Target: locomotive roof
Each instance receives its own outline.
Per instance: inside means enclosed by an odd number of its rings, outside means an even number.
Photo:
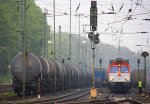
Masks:
[[[118,58],[114,60],[110,60],[110,63],[116,62],[120,63],[118,62],[125,62],[129,63],[129,60],[123,60],[122,58]]]

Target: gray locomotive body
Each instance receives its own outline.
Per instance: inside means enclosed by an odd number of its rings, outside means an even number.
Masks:
[[[23,62],[23,53],[19,53],[21,54],[16,55],[12,61],[11,68],[13,76],[13,83],[14,93],[15,91],[19,96],[23,89],[23,81],[25,84],[25,93],[28,94],[37,93],[39,90],[39,92],[48,91],[60,90],[60,89],[64,90],[65,88],[72,87],[74,88],[80,86],[85,86],[89,85],[89,82],[91,82],[91,73],[90,71],[86,69],[82,69],[75,65],[72,65],[64,64],[58,61],[51,59],[47,59],[41,56],[31,53],[26,53],[25,56],[25,62]]]

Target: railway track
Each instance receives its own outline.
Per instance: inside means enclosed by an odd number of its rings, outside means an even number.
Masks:
[[[22,97],[15,97],[17,96],[1,99],[3,100],[0,100],[0,104],[1,102],[1,101],[5,101],[6,104],[8,100],[10,102],[12,103],[17,102],[17,104],[55,104],[56,102],[59,103],[69,102],[75,100],[79,99],[77,98],[81,98],[81,97],[86,95],[90,93],[88,92],[91,90],[87,89],[82,89],[84,90],[80,90],[65,94],[66,95],[58,95],[55,97],[54,98],[55,94],[54,96],[53,94],[53,97],[49,97],[52,96],[51,94],[44,94],[44,96],[41,96],[43,97],[39,99],[35,96],[29,96],[25,97],[25,99],[26,100],[22,101]]]
[[[139,101],[132,100],[132,98],[127,95],[129,94],[112,94],[109,99],[115,102],[117,103],[115,104],[125,104],[123,103],[127,104],[125,103],[132,104],[144,104],[141,102],[137,102]]]
[[[102,98],[104,99],[94,98],[92,98],[88,99],[88,98],[85,100],[80,100],[83,98],[88,96],[86,95],[90,95],[89,94],[90,89],[84,89],[80,90],[70,91],[65,92],[65,96],[64,94],[63,96],[64,93],[60,92],[60,94],[56,94],[55,96],[55,93],[48,94],[44,94],[44,96],[42,96],[39,100],[36,95],[32,96],[27,96],[24,101],[22,101],[22,97],[15,97],[17,96],[5,98],[1,100],[0,98],[0,104],[2,100],[3,101],[9,101],[13,103],[13,102],[17,102],[17,104],[53,104],[57,103],[61,104],[59,103],[70,104],[143,104],[144,101],[142,100],[131,98],[134,96],[130,94],[131,95],[125,94],[114,94],[114,93],[106,95],[107,96]],[[134,95],[137,96],[139,95]],[[142,99],[144,99],[143,97]]]
[[[12,84],[0,84],[0,101],[8,100],[13,98],[15,94],[13,93]]]
[[[15,94],[13,93],[15,92],[11,92],[14,94],[7,96],[0,96],[0,103],[1,104],[1,102],[6,101],[15,101],[23,98],[21,96],[19,97]],[[25,98],[35,97],[35,95],[31,95],[29,96],[25,96]]]
[[[38,104],[42,104],[40,103],[44,104],[48,104],[63,103],[69,102],[75,100],[76,100],[81,97],[85,96],[91,92],[89,92],[90,90],[89,89],[86,89],[78,91],[72,93],[66,94],[62,96],[59,96],[57,97],[44,100],[40,99],[35,101],[29,101],[24,103],[27,104],[36,104],[34,103]]]
[[[0,84],[0,93],[11,91],[12,91],[12,84]]]
[[[143,104],[143,103],[132,100],[131,97],[128,96],[128,94],[110,94],[110,96],[108,98],[99,100],[100,99],[93,99],[90,101],[76,102],[77,103],[72,102],[74,103],[66,103],[69,104]]]
[[[0,102],[7,101],[11,101],[19,99],[21,99],[21,97],[13,96],[9,96],[11,97],[0,97]]]

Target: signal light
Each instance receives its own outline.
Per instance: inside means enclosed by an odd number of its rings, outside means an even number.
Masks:
[[[95,1],[91,1],[91,8],[96,8],[97,6],[97,2]]]
[[[90,30],[92,31],[96,31],[97,29],[97,1],[91,1],[90,15]]]
[[[99,36],[98,32],[97,34],[92,33],[94,32],[89,32],[88,37],[92,42],[94,40],[94,44],[98,44],[100,40],[99,40],[98,36],[99,38]],[[93,38],[94,38],[95,39],[93,39]]]

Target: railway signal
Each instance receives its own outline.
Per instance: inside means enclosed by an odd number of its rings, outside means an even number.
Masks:
[[[101,66],[102,62],[102,59],[99,59],[100,67],[100,72],[102,70]]]
[[[97,33],[98,34],[94,34],[94,32],[89,32],[88,37],[93,43],[94,40],[94,44],[98,44],[100,40],[99,40],[98,36],[99,38],[99,34]]]
[[[95,87],[94,80],[94,57],[95,59],[94,48],[95,50],[94,44],[98,44],[99,42],[99,37],[98,39],[99,35],[98,33],[96,34],[94,34],[94,31],[97,31],[97,1],[91,1],[90,16],[90,30],[93,31],[89,33],[88,36],[91,41],[92,41],[91,48],[93,51],[93,57],[92,72],[92,79],[93,87],[91,89],[91,97],[95,98],[96,96],[97,98],[97,91]]]
[[[93,41],[93,37],[94,33],[93,32],[89,32],[88,37],[91,41]]]
[[[97,1],[91,1],[90,15],[90,30],[92,31],[96,31],[97,29]]]
[[[98,44],[99,42],[99,37],[98,39],[99,35],[98,32],[96,35],[95,33],[94,40],[94,44]]]

